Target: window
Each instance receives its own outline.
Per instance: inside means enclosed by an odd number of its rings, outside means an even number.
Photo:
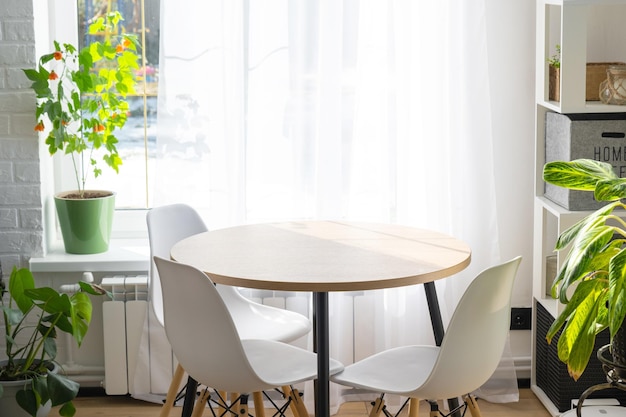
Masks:
[[[145,228],[145,210],[151,206],[152,196],[149,190],[153,180],[156,140],[156,117],[159,74],[159,64],[160,0],[77,0],[76,2],[60,1],[51,1],[48,5],[42,4],[40,14],[49,16],[50,28],[50,42],[45,51],[49,51],[53,39],[72,43],[80,48],[94,41],[94,37],[86,34],[89,24],[100,16],[112,11],[119,11],[123,17],[122,30],[136,35],[141,45],[142,68],[138,73],[137,93],[128,98],[131,111],[124,129],[117,133],[118,142],[118,150],[123,161],[118,174],[104,166],[101,177],[88,179],[88,188],[112,190],[116,192],[116,205],[117,209],[113,233],[114,238],[144,237],[146,233]],[[65,163],[60,155],[54,162],[54,192],[76,188],[75,177],[70,164]],[[43,9],[47,8],[47,14]]]
[[[123,161],[119,174],[103,168],[103,175],[94,180],[90,180],[91,188],[110,189],[116,192],[116,205],[118,209],[144,209],[150,206],[149,186],[156,138],[154,131],[156,122],[156,104],[158,87],[159,33],[159,15],[160,9],[159,0],[78,0],[78,38],[79,47],[87,46],[94,38],[86,33],[86,29],[92,21],[109,12],[117,10],[122,14],[124,21],[120,27],[126,32],[136,34],[142,46],[141,52],[143,67],[138,74],[139,82],[136,88],[137,93],[128,98],[131,110],[127,124],[117,135],[119,140],[118,149]]]

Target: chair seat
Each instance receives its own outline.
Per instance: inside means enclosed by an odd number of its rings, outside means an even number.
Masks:
[[[259,377],[269,385],[263,389],[279,386],[296,384],[308,380],[317,375],[317,362],[315,353],[286,344],[269,340],[254,339],[256,340],[242,340],[243,347],[250,364]],[[343,364],[331,358],[329,364],[329,374],[333,375],[343,370]]]
[[[421,346],[416,345],[394,348],[381,352],[346,367],[341,373],[331,377],[332,381],[340,384],[376,392],[383,392],[391,394],[406,394],[415,391],[426,381],[432,370],[439,354],[439,348],[435,346]]]

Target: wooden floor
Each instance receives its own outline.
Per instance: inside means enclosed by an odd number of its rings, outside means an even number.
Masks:
[[[77,411],[74,417],[159,417],[160,405],[149,403],[123,396],[97,396],[95,397],[79,397],[74,401]],[[515,403],[499,404],[493,404],[486,401],[479,400],[479,406],[483,417],[550,417],[550,415],[535,396],[530,389],[520,389],[520,401]],[[361,402],[350,402],[342,405],[337,416],[342,417],[366,417],[371,407],[369,403]],[[429,410],[427,403],[422,402],[419,415],[423,417],[427,417]],[[170,416],[175,417],[180,416],[181,408],[177,407],[171,411]],[[59,417],[58,408],[51,412],[50,417]],[[202,417],[211,416],[211,412],[207,409]],[[266,416],[272,416],[269,411]]]

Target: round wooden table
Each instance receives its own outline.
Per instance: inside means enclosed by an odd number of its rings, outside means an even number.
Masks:
[[[335,221],[296,221],[290,222],[246,225],[216,230],[189,237],[173,246],[170,257],[179,262],[190,264],[203,271],[217,284],[263,289],[313,292],[314,346],[318,356],[318,377],[315,396],[315,416],[329,417],[329,364],[328,293],[332,291],[352,291],[388,288],[419,284],[424,284],[436,342],[440,345],[444,332],[435,289],[434,281],[454,274],[469,266],[472,251],[464,242],[442,233],[398,225]]]

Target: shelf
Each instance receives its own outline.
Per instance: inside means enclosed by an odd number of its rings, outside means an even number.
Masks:
[[[583,218],[594,211],[570,211],[545,197],[538,197],[538,199],[543,206],[547,210],[552,214],[557,217],[572,217],[577,221]]]
[[[567,254],[567,249],[557,253],[554,249],[559,235],[593,211],[570,211],[544,196],[543,167],[546,161],[546,113],[553,112],[564,114],[585,113],[626,113],[626,106],[610,105],[588,100],[595,93],[593,84],[597,83],[602,74],[587,76],[587,63],[601,63],[626,62],[626,26],[622,23],[626,15],[626,0],[536,0],[536,83],[535,98],[536,104],[534,231],[533,244],[533,307],[543,306],[551,317],[556,317],[564,310],[564,305],[549,295],[551,285]],[[546,371],[541,365],[542,359],[537,358],[537,336],[541,336],[538,332],[537,311],[541,308],[533,308],[531,388],[553,417],[561,414],[548,395],[537,385],[538,373],[544,380]],[[548,59],[557,53],[555,45],[560,45],[560,70],[559,101],[549,100],[549,70]],[[626,212],[616,212],[625,219]],[[565,390],[562,395],[570,395]],[[587,92],[588,78],[590,86]]]
[[[560,411],[556,407],[551,401],[542,389],[535,384],[531,384],[531,390],[544,406],[550,415],[554,417],[557,417],[561,415]]]
[[[562,113],[624,112],[625,106],[606,105],[598,101],[586,101],[586,64],[602,62],[626,62],[626,45],[623,41],[626,36],[626,28],[621,19],[626,13],[626,0],[537,0],[536,76],[536,101],[548,109]],[[548,101],[549,82],[547,59],[556,54],[556,44],[561,46],[560,60],[561,64],[560,77],[560,101]]]
[[[626,105],[612,105],[604,104],[599,101],[585,101],[581,106],[570,105],[565,108],[558,102],[552,101],[546,101],[538,100],[537,104],[549,110],[560,113],[565,114],[590,113],[619,113],[626,112]]]
[[[30,259],[30,269],[34,272],[113,272],[118,271],[142,273],[147,273],[149,266],[149,248],[147,244],[144,240],[113,240],[108,251],[100,254],[87,254],[83,255],[69,254],[62,250],[50,252],[43,257]]]

